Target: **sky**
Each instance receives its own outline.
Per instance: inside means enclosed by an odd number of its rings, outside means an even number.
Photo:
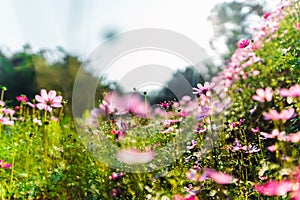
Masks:
[[[89,55],[97,46],[103,42],[105,33],[112,31],[123,32],[141,28],[162,28],[176,31],[189,37],[204,47],[208,47],[208,40],[212,35],[212,30],[207,18],[213,5],[222,0],[212,0],[208,1],[192,0],[185,1],[177,0],[72,0],[0,0],[0,22],[2,26],[0,33],[0,46],[9,48],[13,51],[21,48],[22,44],[29,43],[34,49],[49,48],[53,48],[61,46],[68,50],[83,56]]]
[[[0,23],[2,27],[0,31],[0,48],[5,52],[13,52],[21,49],[24,44],[29,44],[33,50],[46,49],[54,49],[59,46],[64,48],[67,51],[84,59],[88,58],[95,49],[105,41],[104,35],[109,32],[115,32],[122,33],[133,30],[143,28],[159,28],[166,29],[177,32],[184,35],[192,40],[205,49],[209,56],[214,57],[216,53],[210,50],[209,40],[213,35],[212,25],[207,20],[211,10],[216,3],[224,2],[226,0],[211,0],[207,1],[201,0],[95,0],[0,0]],[[126,73],[125,66],[127,62],[129,68],[131,63],[147,65],[151,63],[151,58],[156,58],[170,66],[176,66],[174,70],[185,66],[188,64],[169,55],[167,55],[163,58],[150,51],[129,57],[113,64],[116,70],[111,70],[111,80],[120,80]],[[121,62],[122,68],[117,64]],[[163,59],[169,60],[165,63]]]

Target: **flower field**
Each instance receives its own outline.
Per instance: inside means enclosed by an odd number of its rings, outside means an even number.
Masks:
[[[64,115],[64,108],[67,104],[63,96],[50,88],[44,89],[31,100],[24,95],[16,96],[19,106],[11,107],[9,99],[5,98],[6,87],[1,87],[0,109],[0,199],[138,199],[191,200],[214,199],[289,199],[300,200],[300,15],[299,1],[282,1],[277,9],[262,16],[260,26],[253,28],[252,38],[245,38],[237,44],[237,48],[222,70],[210,82],[200,83],[193,89],[194,97],[186,96],[178,100],[166,100],[157,105],[148,105],[146,93],[140,94],[136,91],[128,95],[123,95],[116,92],[108,92],[96,107],[83,113],[83,119],[78,120]]]

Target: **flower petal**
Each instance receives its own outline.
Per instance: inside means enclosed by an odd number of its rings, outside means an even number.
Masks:
[[[35,95],[35,99],[36,101],[41,103],[45,103],[45,99],[41,96],[39,95]]]
[[[47,91],[44,89],[43,88],[40,92],[42,98],[46,101],[50,100],[48,98]]]
[[[38,109],[42,110],[45,109],[46,105],[45,103],[39,103],[36,105]]]
[[[50,92],[49,90],[48,96],[48,100],[51,101],[55,98],[56,94],[56,91],[52,90]]]

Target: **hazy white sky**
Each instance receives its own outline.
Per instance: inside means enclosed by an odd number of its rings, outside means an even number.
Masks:
[[[213,35],[212,28],[207,19],[211,10],[216,3],[226,1],[224,0],[210,0],[206,1],[202,0],[96,0],[0,0],[0,23],[2,27],[0,31],[0,49],[14,51],[22,48],[22,45],[29,43],[35,51],[43,48],[54,49],[59,46],[76,55],[80,56],[84,59],[88,57],[95,49],[99,45],[104,41],[104,34],[110,31],[124,32],[141,28],[157,28],[168,29],[182,34],[188,37],[197,43],[206,50],[209,56],[215,56],[213,52],[209,50],[209,40]],[[177,61],[171,57],[165,56],[170,61],[169,65],[178,68],[183,67],[186,63]],[[153,54],[149,54],[144,57],[156,56]],[[116,69],[121,69],[119,65],[115,64]],[[124,62],[120,62],[122,66],[124,70]],[[118,70],[116,70],[111,73],[115,75]],[[274,2],[279,0],[269,0],[269,2]],[[140,56],[139,57],[142,61],[146,60]],[[115,76],[114,79],[120,79],[120,77]],[[135,63],[139,63],[135,58]],[[132,65],[126,61],[127,65]]]
[[[103,40],[103,36],[107,31],[114,30],[122,32],[140,28],[161,28],[173,30],[189,37],[202,46],[208,46],[208,40],[212,35],[212,31],[207,19],[213,5],[220,0],[200,1],[202,0],[187,0],[189,1],[176,0],[97,0],[0,0],[0,22],[2,26],[0,33],[0,46],[9,48],[12,50],[19,49],[25,43],[29,43],[34,49],[47,48],[54,48],[57,46],[61,46],[80,55],[85,56],[95,49]]]

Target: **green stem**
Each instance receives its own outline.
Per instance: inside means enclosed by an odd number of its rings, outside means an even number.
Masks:
[[[0,101],[3,101],[4,100],[4,96],[5,90],[3,89],[2,88],[1,97]]]
[[[11,170],[10,185],[10,189],[12,189],[13,183],[14,172],[15,156],[14,143],[14,139],[13,135],[15,134],[12,134],[11,138],[12,136],[12,163]]]
[[[44,136],[45,144],[44,149],[45,165],[46,166],[45,169],[46,170],[45,173],[45,178],[47,179],[48,162],[48,140],[47,129],[47,125],[45,123],[47,120],[47,111],[45,111],[44,116]]]

